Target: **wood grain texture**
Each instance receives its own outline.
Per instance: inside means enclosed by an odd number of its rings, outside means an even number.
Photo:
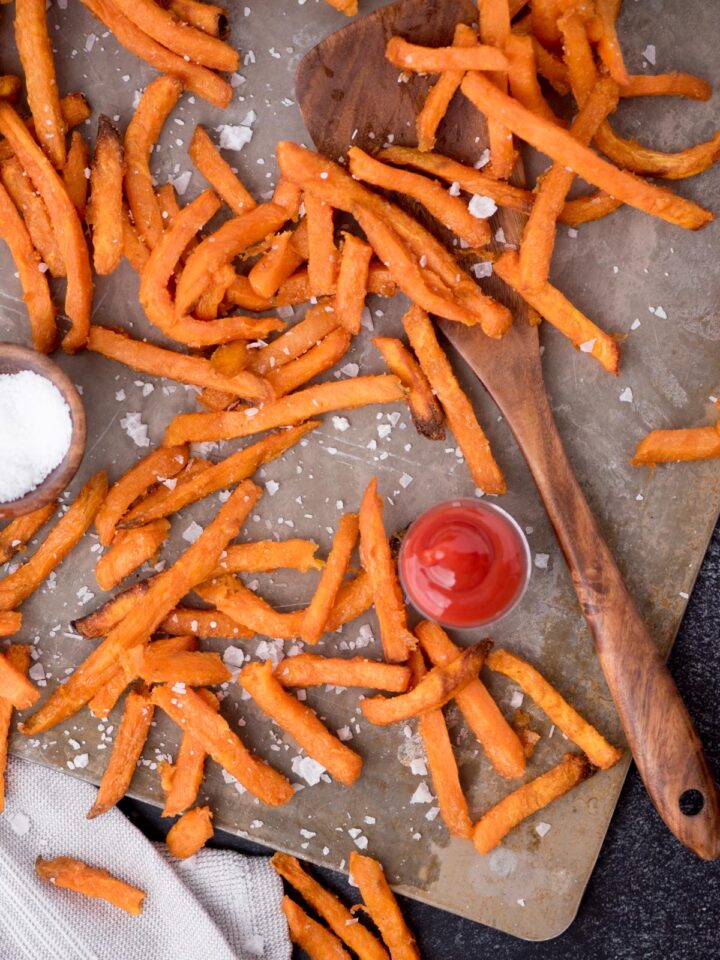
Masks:
[[[706,860],[720,856],[720,802],[718,791],[693,724],[662,657],[625,586],[574,475],[557,431],[544,387],[537,329],[527,324],[527,311],[519,298],[494,277],[484,282],[484,288],[512,308],[516,320],[510,332],[500,341],[489,340],[478,330],[440,320],[441,330],[474,371],[502,411],[528,463],[564,553],[583,614],[586,619],[637,766],[655,806],[674,836]],[[373,153],[391,137],[395,144],[415,145],[414,117],[431,81],[398,82],[398,71],[383,58],[386,40],[395,33],[417,43],[437,46],[451,43],[456,22],[473,22],[477,12],[469,0],[449,0],[441,5],[425,0],[402,0],[358,20],[328,37],[305,57],[298,68],[296,93],[305,121],[317,148],[333,159],[341,159],[352,143]],[[457,95],[441,128],[437,150],[469,164],[477,160],[487,142],[484,120]],[[496,216],[508,242],[517,244],[522,228],[523,216],[503,209]],[[681,812],[679,798],[687,790],[698,790],[704,799],[702,810],[692,817]]]

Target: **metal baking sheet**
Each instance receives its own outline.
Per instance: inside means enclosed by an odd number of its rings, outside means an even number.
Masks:
[[[577,238],[562,230],[553,267],[555,282],[600,325],[625,337],[622,372],[616,381],[551,330],[543,330],[544,368],[555,415],[577,474],[631,588],[663,651],[670,647],[720,507],[720,479],[714,462],[652,472],[632,470],[627,463],[637,440],[650,428],[712,422],[720,368],[720,276],[715,268],[716,225],[694,235],[624,209],[605,221],[583,227]],[[336,869],[345,869],[350,852],[359,847],[381,856],[391,879],[404,894],[534,941],[556,936],[572,921],[612,814],[627,764],[600,775],[524,824],[490,855],[480,859],[469,843],[449,838],[439,818],[429,779],[421,770],[422,749],[413,725],[374,730],[360,716],[357,691],[309,690],[307,698],[334,730],[346,727],[365,761],[362,778],[352,790],[323,780],[312,786],[292,769],[298,750],[231,685],[221,707],[249,743],[302,788],[283,809],[268,809],[227,783],[212,762],[201,794],[214,806],[217,826]],[[440,497],[473,495],[473,486],[452,442],[431,443],[416,436],[404,408],[366,409],[327,420],[306,442],[259,472],[267,491],[245,531],[247,538],[303,536],[316,538],[325,552],[341,511],[356,508],[368,479],[377,473],[389,528],[401,528]],[[186,94],[172,116],[152,161],[159,183],[171,176],[182,186],[192,168],[185,149],[195,125],[250,124],[253,138],[240,153],[227,154],[259,198],[267,195],[275,182],[274,143],[283,137],[308,142],[293,96],[296,63],[313,44],[346,21],[321,0],[231,3],[233,40],[244,56],[231,107],[224,113]],[[495,630],[496,640],[530,658],[584,714],[617,743],[622,735],[561,555],[526,467],[493,403],[458,361],[458,368],[507,475],[510,491],[502,501],[528,531],[536,569],[522,606]],[[113,480],[145,452],[128,434],[128,417],[139,416],[154,446],[174,413],[194,408],[193,390],[133,373],[93,355],[57,358],[84,392],[90,437],[84,464],[70,494],[94,471],[107,467]],[[125,51],[82,6],[61,1],[48,9],[63,91],[84,90],[96,109],[127,123],[139,92],[155,73]],[[720,63],[715,55],[720,10],[697,1],[673,5],[647,0],[627,5],[620,31],[629,66],[636,73],[684,68],[720,82]],[[87,655],[89,644],[70,631],[71,620],[94,609],[105,598],[93,579],[98,541],[90,535],[25,607],[22,639],[35,644],[40,682],[50,690]],[[85,712],[39,739],[13,738],[13,752],[97,783],[103,772],[119,711],[102,725]],[[668,149],[709,137],[717,118],[717,96],[708,104],[651,100],[622,104],[618,129]],[[113,277],[98,279],[93,318],[162,342],[137,305],[137,278],[125,262]],[[451,706],[449,716],[465,787],[475,816],[506,792]],[[177,729],[159,715],[132,789],[139,798],[160,802],[157,761],[177,751]],[[0,335],[4,340],[28,342],[27,326],[12,262],[1,250]],[[283,573],[256,578],[262,594],[282,609],[304,604],[313,592],[314,576]],[[378,655],[374,618],[368,615],[323,642],[320,650]],[[164,555],[171,561],[218,508],[215,496],[174,517],[172,543]],[[542,738],[527,773],[532,777],[557,760],[568,744],[526,700],[524,704]],[[680,192],[720,210],[720,173],[715,170],[675,186]],[[372,300],[372,328],[379,334],[397,333],[404,303]],[[345,360],[373,373],[382,369],[366,328]],[[5,7],[2,31],[3,71],[16,68],[9,9]],[[487,679],[509,715],[520,698],[510,683]],[[281,644],[263,637],[241,646],[253,656],[279,655]],[[183,199],[194,196],[204,185],[193,171]],[[227,443],[208,455],[223,456],[235,447]]]

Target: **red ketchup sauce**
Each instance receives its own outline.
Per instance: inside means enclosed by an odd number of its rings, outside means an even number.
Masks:
[[[467,628],[486,624],[498,619],[519,601],[528,582],[530,569],[528,544],[518,524],[502,509],[482,501],[459,499],[440,503],[423,514],[410,526],[403,540],[399,558],[399,570],[402,584],[412,604],[425,616],[449,627]]]

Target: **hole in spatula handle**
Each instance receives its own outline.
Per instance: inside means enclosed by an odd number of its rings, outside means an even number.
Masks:
[[[696,789],[690,789],[683,792],[680,796],[678,801],[680,810],[685,816],[697,816],[702,810],[705,803],[705,799],[702,793]]]

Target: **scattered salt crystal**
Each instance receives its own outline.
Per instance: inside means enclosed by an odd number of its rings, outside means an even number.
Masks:
[[[43,665],[39,662],[35,662],[30,668],[28,672],[29,678],[37,682],[45,679],[45,671]]]
[[[626,387],[619,396],[619,401],[624,402],[631,403],[633,400],[633,393],[631,387]]]
[[[435,820],[440,812],[440,808],[436,806],[431,808],[426,812],[425,816],[426,820],[431,821],[431,822]]]
[[[186,192],[192,176],[192,171],[184,171],[184,172],[174,177],[168,177],[169,181],[174,187],[178,195],[183,196]]]
[[[186,690],[186,684],[178,680],[172,687],[172,692],[180,695],[184,695],[187,691]]]
[[[375,817],[366,815],[364,818],[364,822],[369,825],[375,825],[376,823],[376,819]]]
[[[300,834],[306,839],[313,839],[317,835],[316,832],[310,831],[301,827]]]
[[[506,243],[506,240],[503,228],[499,227],[495,234],[495,238],[496,242],[504,244]]]
[[[638,494],[635,499],[637,500],[635,501],[643,501],[644,499],[643,495],[642,494]]]
[[[650,44],[645,47],[642,53],[643,57],[652,65],[656,65],[656,49],[655,45]]]
[[[340,432],[344,432],[349,429],[350,425],[349,421],[345,417],[337,416],[333,416],[332,421],[333,427]]]
[[[134,442],[140,448],[149,447],[150,443],[147,425],[142,422],[141,416],[140,412],[129,412],[120,421],[120,426]]]
[[[321,777],[325,770],[323,766],[312,758],[307,756],[297,756],[293,758],[291,766],[293,773],[303,778],[309,785],[313,786],[320,782]]]
[[[481,261],[481,262],[474,264],[471,269],[474,276],[478,279],[486,278],[492,276],[493,272],[493,266],[491,262],[487,261]]]
[[[75,756],[74,761],[75,768],[87,768],[89,761],[89,756],[86,752]]]
[[[497,205],[493,199],[479,194],[474,194],[471,198],[468,204],[468,211],[474,217],[480,219],[486,219],[492,216],[497,210]]]
[[[353,739],[353,735],[348,725],[346,725],[337,730],[337,735],[339,740],[343,741],[347,741]]]
[[[451,185],[448,190],[449,195],[455,197],[460,196],[461,191],[459,182],[455,181]]]
[[[31,825],[31,820],[27,815],[21,812],[6,813],[5,818],[11,829],[16,835],[23,836],[29,833]]]
[[[359,368],[358,364],[354,363],[346,363],[340,370],[341,373],[348,377],[356,377],[359,372]]]
[[[85,51],[90,53],[98,39],[97,35],[93,33],[89,33],[86,37],[85,44]]]
[[[432,802],[432,794],[424,780],[416,789],[410,800],[410,804],[423,804]]]
[[[488,148],[485,148],[482,152],[479,159],[473,165],[475,169],[480,169],[488,164],[490,160],[490,152]]]
[[[570,238],[574,239],[578,237],[578,233],[577,229],[570,227],[572,228],[568,228],[567,234]]]
[[[689,595],[687,592],[681,591],[680,590],[679,596],[684,599],[689,599]]]
[[[511,709],[518,709],[522,706],[524,698],[524,694],[519,690],[514,690],[510,700],[510,705]]]
[[[549,555],[545,553],[536,553],[534,559],[534,563],[536,568],[541,569],[547,569],[549,560]]]
[[[274,496],[275,493],[279,490],[280,484],[274,480],[270,480],[265,483],[266,490],[270,496]]]
[[[241,151],[243,147],[251,142],[253,135],[252,127],[242,124],[238,125],[222,124],[215,129],[220,134],[219,145],[221,149],[236,151]]]
[[[389,436],[392,430],[391,425],[387,424],[380,424],[377,428],[377,432],[380,439],[383,439]]]
[[[184,531],[183,530],[182,536],[184,540],[190,543],[195,543],[203,532],[203,529],[194,519]]]
[[[284,657],[284,645],[281,639],[275,640],[260,640],[257,645],[255,653],[260,660],[270,660],[274,666],[277,666]]]
[[[588,353],[592,353],[592,352],[597,341],[597,338],[593,338],[580,344],[580,351]]]
[[[535,828],[535,832],[542,838],[548,833],[552,826],[548,822],[541,821]]]
[[[516,901],[519,906],[524,907],[525,907],[525,900],[524,898],[520,898]]]
[[[641,325],[641,321],[640,320],[636,318],[631,325],[630,330],[634,330],[638,329]]]
[[[246,82],[246,78],[242,75],[238,73],[233,73],[230,77],[230,81],[231,87],[236,88],[242,85]]]
[[[367,849],[368,845],[368,838],[363,835],[361,835],[354,839],[355,844],[359,849],[363,850]]]
[[[425,758],[421,757],[419,758],[411,759],[410,768],[412,774],[418,776],[427,776],[428,772]]]
[[[667,319],[667,314],[663,307],[659,305],[656,308],[654,312],[656,317],[663,319]]]

